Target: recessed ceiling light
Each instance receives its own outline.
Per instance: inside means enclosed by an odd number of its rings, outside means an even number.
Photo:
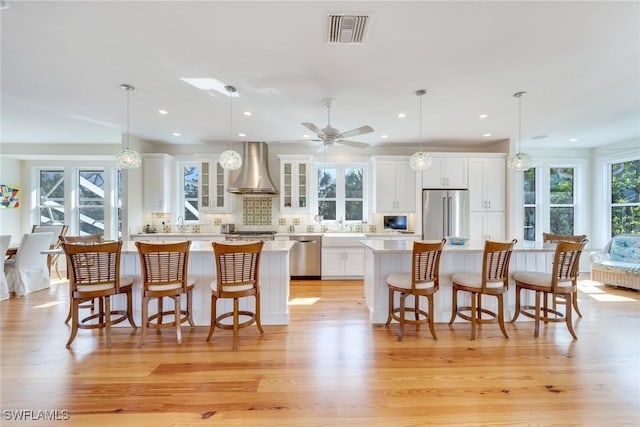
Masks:
[[[480,114],[478,117],[481,119],[487,118],[488,116],[488,114]]]
[[[381,138],[384,139],[388,138],[388,135],[384,134],[385,135],[381,135]]]
[[[406,117],[406,113],[399,113],[398,116],[398,118],[404,118]]]
[[[247,135],[244,133],[238,133],[238,136],[240,137],[244,137]]]
[[[159,112],[158,113],[162,115],[167,115],[168,113],[168,111],[161,109],[157,111]]]
[[[304,133],[303,138],[310,138],[310,135],[306,134],[305,135]]]
[[[579,141],[579,138],[571,138],[570,137],[569,142],[575,142]]]
[[[173,132],[172,135],[177,137],[181,136],[181,133],[175,132]]]
[[[489,137],[493,135],[490,133],[485,133],[481,136],[485,137]]]
[[[245,111],[243,114],[246,116],[250,116],[253,114],[249,111]]]

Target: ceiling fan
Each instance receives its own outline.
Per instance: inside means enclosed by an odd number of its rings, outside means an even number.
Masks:
[[[374,130],[371,126],[366,125],[344,132],[332,127],[330,120],[331,109],[335,104],[334,100],[330,99],[327,99],[322,102],[327,109],[327,126],[321,129],[314,124],[309,122],[300,123],[305,127],[313,132],[317,135],[317,139],[311,140],[322,142],[324,146],[338,144],[358,148],[365,148],[370,145],[367,143],[346,139],[354,136],[366,134],[373,132]]]

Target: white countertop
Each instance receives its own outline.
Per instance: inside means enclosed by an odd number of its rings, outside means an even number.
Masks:
[[[285,241],[264,241],[263,252],[289,252],[295,243],[294,241],[283,240]],[[208,241],[192,241],[190,248],[190,252],[194,253],[197,252],[209,252],[213,253],[212,243]],[[133,241],[123,243],[122,253],[137,253],[137,249]],[[242,242],[225,242],[225,244],[239,245],[249,243],[244,241]],[[175,241],[165,242],[166,244],[176,243]],[[155,244],[164,242],[159,241],[154,242]]]
[[[363,240],[359,242],[375,253],[410,253],[413,249],[413,241],[401,240]],[[482,252],[484,249],[484,241],[469,241],[464,245],[457,245],[445,244],[443,252]],[[541,242],[528,242],[518,243],[514,246],[514,251],[549,252],[555,251],[555,244],[545,244]]]

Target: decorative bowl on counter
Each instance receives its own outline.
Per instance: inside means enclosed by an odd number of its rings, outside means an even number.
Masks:
[[[447,237],[447,242],[451,245],[465,245],[466,243],[469,239],[465,237]]]

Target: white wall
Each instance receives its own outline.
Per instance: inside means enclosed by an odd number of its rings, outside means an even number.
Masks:
[[[12,235],[12,245],[17,245],[21,239],[22,233],[22,214],[28,204],[28,198],[29,192],[27,187],[24,186],[22,173],[24,161],[18,160],[4,155],[0,157],[0,184],[18,187],[20,190],[18,194],[20,200],[20,206],[16,209],[0,209],[0,235]]]

